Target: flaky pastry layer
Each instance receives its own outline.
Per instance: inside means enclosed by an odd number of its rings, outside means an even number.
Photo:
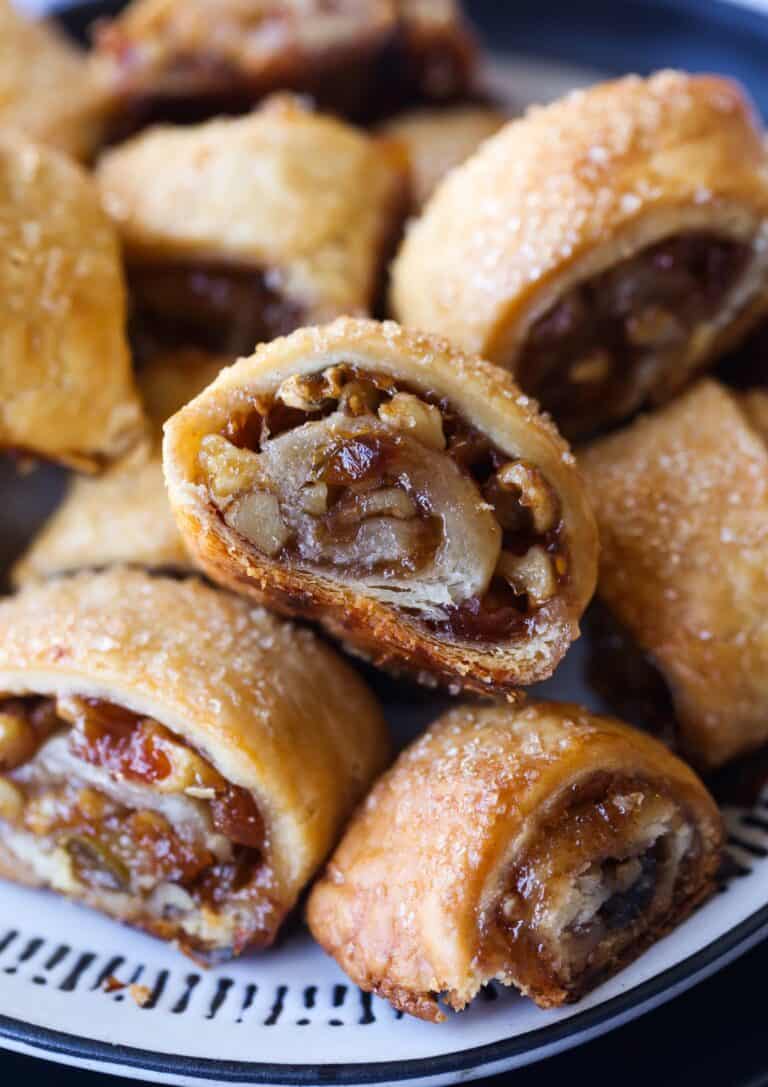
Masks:
[[[354,818],[308,902],[308,919],[313,935],[355,983],[388,999],[396,1008],[433,1021],[444,1018],[438,998],[460,1011],[490,979],[515,986],[545,1008],[574,1000],[629,961],[676,924],[713,889],[722,835],[717,807],[691,770],[653,739],[617,721],[568,704],[542,703],[521,707],[456,708],[444,716],[404,752],[377,784]]]

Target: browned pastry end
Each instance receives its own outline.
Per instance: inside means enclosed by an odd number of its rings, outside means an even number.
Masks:
[[[79,159],[90,158],[102,137],[109,105],[108,93],[84,54],[50,23],[26,19],[9,0],[0,0],[0,129],[12,129],[28,139],[50,145]]]
[[[633,76],[574,93],[511,123],[445,180],[407,235],[393,269],[393,313],[404,325],[434,331],[510,370],[524,390],[538,399],[568,437],[582,437],[672,396],[751,328],[768,307],[768,170],[762,130],[742,89],[727,79],[666,71],[644,79]]]
[[[321,107],[356,121],[369,121],[417,102],[448,101],[467,96],[473,88],[476,52],[474,40],[455,0],[337,0],[332,4],[316,0],[135,0],[116,18],[101,25],[96,36],[98,66],[115,99],[116,127],[123,132],[156,121],[196,122],[221,113],[243,113],[273,91],[292,90],[309,96]]]
[[[212,578],[288,614],[313,618],[372,660],[477,691],[512,693],[516,687],[549,676],[578,632],[578,620],[594,589],[597,533],[572,455],[553,427],[501,370],[451,349],[444,341],[406,332],[394,324],[343,318],[326,327],[301,329],[239,361],[165,425],[164,468],[177,523],[188,547]]]
[[[686,755],[701,768],[712,768],[768,742],[768,466],[766,393],[734,396],[713,381],[702,381],[666,408],[587,448],[580,458],[596,513],[601,541],[599,597],[665,679],[674,707],[679,740]]]
[[[185,349],[157,355],[141,369],[137,378],[151,427],[151,440],[98,477],[73,477],[63,500],[11,571],[11,583],[16,586],[83,569],[99,569],[120,563],[158,570],[190,571],[195,566],[180,537],[169,504],[163,476],[160,448],[163,422],[214,379],[232,359]]]
[[[180,581],[118,569],[102,574],[83,574],[30,588],[0,604],[0,873],[12,880],[44,886],[168,940],[197,955],[227,955],[269,945],[302,890],[335,843],[350,812],[387,760],[388,744],[381,712],[355,673],[307,630],[301,631],[238,598],[192,580]]]
[[[92,470],[125,453],[143,437],[143,420],[124,331],[126,301],[118,238],[100,203],[96,187],[81,168],[61,153],[31,143],[5,130],[0,135],[0,419],[0,450],[10,449]]]
[[[246,118],[215,120],[196,127],[157,127],[108,152],[100,161],[96,179],[125,246],[135,318],[143,337],[172,348],[181,342],[232,355],[251,352],[257,343],[285,333],[302,324],[326,321],[342,314],[368,314],[380,295],[386,259],[397,239],[407,207],[407,165],[404,155],[388,141],[375,139],[338,120],[310,112],[296,97],[276,96]]]
[[[521,707],[457,708],[445,715],[405,751],[369,794],[309,898],[308,919],[313,935],[356,984],[389,1000],[396,1008],[430,1021],[444,1018],[438,999],[461,1011],[491,979],[515,986],[545,1008],[576,1000],[683,920],[714,888],[722,838],[718,808],[694,773],[654,739],[612,718],[598,716],[570,704],[531,703]]]
[[[382,126],[380,132],[401,146],[407,156],[410,168],[412,201],[416,209],[422,208],[445,176],[471,156],[483,142],[498,131],[506,122],[504,114],[487,105],[458,105],[453,107],[424,108],[400,114]]]

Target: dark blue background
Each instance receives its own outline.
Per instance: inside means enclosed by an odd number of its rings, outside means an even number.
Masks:
[[[493,50],[509,51],[596,68],[608,74],[643,73],[665,66],[726,73],[742,80],[768,119],[768,20],[716,0],[596,0],[467,0],[467,6]],[[765,982],[768,972],[768,942],[669,1004],[595,1042],[491,1082],[513,1081],[516,1087],[551,1083],[656,1087],[693,1083],[701,1087],[756,1087],[768,1082],[768,1039]],[[9,1054],[0,1056],[0,1082],[94,1087],[108,1078]],[[95,7],[85,7],[82,22],[91,20]],[[137,1082],[109,1077],[109,1083],[117,1085]]]

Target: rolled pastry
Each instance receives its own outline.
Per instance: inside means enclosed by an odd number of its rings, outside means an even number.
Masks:
[[[472,155],[483,142],[498,131],[505,124],[506,116],[497,110],[485,105],[458,105],[451,107],[418,109],[399,115],[382,126],[380,132],[400,144],[407,156],[410,168],[412,201],[415,209],[421,209],[446,175]]]
[[[181,539],[172,516],[163,477],[160,445],[164,421],[205,387],[231,359],[186,349],[157,356],[138,373],[137,378],[152,429],[151,440],[97,478],[74,477],[64,498],[11,572],[11,582],[15,586],[78,570],[103,568],[120,563],[158,570],[190,571],[194,565]]]
[[[232,954],[271,943],[284,917],[335,841],[349,812],[386,761],[387,743],[380,711],[356,675],[307,631],[299,631],[242,600],[196,582],[154,578],[137,571],[117,570],[50,582],[0,603],[0,875],[20,883],[45,886],[199,954]]]
[[[0,449],[11,449],[91,469],[122,454],[143,435],[142,411],[135,387],[124,333],[125,293],[117,235],[99,203],[98,192],[81,168],[58,152],[33,145],[11,135],[0,135],[0,362]]]
[[[158,127],[112,150],[101,159],[97,175],[105,205],[111,213],[124,243],[137,321],[161,342],[184,342],[231,354],[251,352],[258,341],[271,339],[304,323],[324,321],[344,313],[367,314],[381,288],[385,258],[396,239],[406,207],[407,169],[403,156],[384,141],[376,140],[333,118],[312,114],[293,97],[280,95],[246,118],[219,120],[188,128]]]
[[[271,92],[287,88],[310,96],[322,107],[361,122],[419,101],[443,101],[467,95],[474,78],[475,46],[456,0],[344,0],[329,5],[325,0],[133,0],[122,14],[97,28],[96,48],[104,78],[114,95],[122,129],[157,120],[193,121],[224,113],[242,113]]]
[[[286,613],[314,618],[374,661],[427,674],[470,689],[506,691],[548,676],[578,633],[578,620],[592,592],[596,571],[595,525],[572,456],[556,432],[502,371],[451,350],[443,341],[405,332],[393,323],[341,319],[321,329],[301,329],[239,361],[165,425],[164,468],[177,522],[188,547],[211,577]]]
[[[665,682],[674,708],[679,741],[685,754],[700,767],[713,767],[768,741],[768,465],[767,431],[755,421],[758,403],[765,409],[766,394],[755,393],[745,402],[708,379],[662,410],[585,450],[581,460],[597,515],[601,542],[599,596],[640,652],[646,655]]]
[[[77,158],[87,158],[93,153],[101,137],[107,111],[108,96],[97,75],[83,53],[51,24],[25,19],[9,0],[0,0],[0,129],[12,128],[31,140],[51,145]]]
[[[309,900],[308,919],[313,935],[356,984],[389,1000],[396,1008],[427,1020],[443,1020],[438,998],[459,1011],[493,978],[516,987],[544,1008],[573,1001],[629,962],[678,923],[713,890],[721,842],[720,816],[714,802],[693,772],[654,739],[612,718],[596,716],[573,704],[541,703],[522,707],[456,708],[437,721],[381,778],[355,816]]]
[[[446,180],[406,238],[393,271],[394,314],[404,324],[441,333],[459,345],[511,370],[523,390],[537,398],[567,436],[579,437],[627,416],[644,404],[665,401],[749,329],[768,305],[768,177],[762,132],[748,100],[736,84],[721,78],[663,71],[647,79],[631,77],[575,93],[510,124]]]

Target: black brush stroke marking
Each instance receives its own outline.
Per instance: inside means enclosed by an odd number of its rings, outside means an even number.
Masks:
[[[127,983],[126,984],[126,988],[137,983],[144,970],[144,964],[139,964],[134,970]],[[122,1002],[125,998],[125,993],[121,991],[114,996],[114,1000],[117,1002]]]
[[[309,985],[303,991],[303,1003],[305,1008],[310,1010],[315,1007],[317,989],[317,985]],[[296,1021],[296,1025],[301,1026],[305,1026],[310,1025],[311,1019],[306,1017],[302,1017]]]
[[[155,1008],[160,1000],[165,989],[169,975],[169,970],[161,970],[158,974],[149,996],[146,1001],[141,1004],[142,1010],[151,1010]]]
[[[211,1001],[209,1009],[205,1017],[211,1020],[215,1018],[227,998],[228,994],[234,983],[231,978],[224,977],[218,980],[215,993]]]
[[[59,986],[59,990],[67,992],[74,991],[78,984],[82,975],[94,961],[96,957],[94,953],[87,952],[80,955],[72,969]]]
[[[49,972],[59,964],[69,953],[71,949],[68,945],[61,945],[61,943],[43,964],[43,969]],[[43,974],[36,974],[32,979],[33,983],[40,985],[48,985],[48,978]]]
[[[183,1014],[187,1009],[192,995],[201,978],[201,974],[189,974],[186,978],[186,984],[183,992],[171,1010],[173,1014]]]
[[[340,1007],[344,1004],[349,986],[342,984],[336,984],[333,988],[332,1004],[334,1008]],[[329,1026],[344,1026],[343,1020],[337,1018],[333,1018],[328,1021]]]
[[[269,1014],[263,1025],[268,1026],[275,1025],[278,1021],[284,1008],[284,1003],[287,992],[287,986],[281,984],[276,991],[276,997]]]
[[[44,968],[49,971],[52,970],[62,962],[71,952],[71,946],[64,944],[60,944],[44,964]]]
[[[17,930],[9,930],[0,941],[0,954],[2,954],[17,937],[19,934]]]
[[[253,1003],[254,998],[258,990],[258,986],[252,982],[246,985],[244,997],[241,1006],[240,1013],[235,1023],[242,1023],[245,1014],[249,1009]]]
[[[45,941],[41,938],[31,938],[27,943],[21,952],[15,964],[5,968],[5,974],[15,974],[20,965],[30,960],[39,950],[43,945]]]
[[[96,979],[90,989],[94,990],[100,989],[106,980],[114,975],[116,970],[125,962],[124,956],[114,956],[108,960],[105,966],[100,970]]]
[[[361,990],[360,993],[361,1010],[361,1015],[358,1021],[360,1025],[367,1025],[375,1022],[375,1016],[373,1011],[372,994]]]
[[[728,843],[739,848],[752,855],[759,858],[763,858],[768,857],[768,849],[762,846],[756,844],[739,838],[732,834],[728,838]]]
[[[753,814],[747,814],[741,817],[741,824],[745,826],[761,830],[761,831],[768,832],[768,819],[761,818]]]

